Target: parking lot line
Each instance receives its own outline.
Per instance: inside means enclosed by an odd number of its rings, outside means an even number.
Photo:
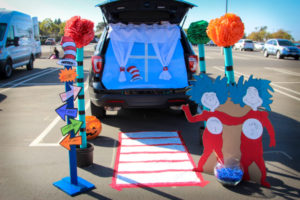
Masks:
[[[112,157],[111,161],[110,166],[112,169],[114,167],[114,163],[115,159],[114,159],[116,156],[116,148],[117,144],[116,146],[117,142],[118,141],[114,140],[113,149]]]
[[[22,80],[36,75],[39,74],[43,73],[47,71],[51,70],[51,67],[50,69],[46,69],[42,71],[36,73],[30,74],[26,76],[23,76],[19,78],[6,83],[0,85],[0,87],[4,87],[8,85],[10,85],[16,82],[18,82]]]
[[[1,90],[0,89],[0,93],[6,92],[7,91],[18,86],[23,84],[24,83],[34,79],[45,75],[53,72],[59,70],[57,69],[53,69],[49,70],[43,73],[37,75],[25,80],[15,84],[5,89]]]
[[[265,69],[270,70],[276,71],[282,73],[295,76],[299,76],[300,78],[300,73],[290,71],[282,69],[272,68],[268,67],[264,67]]]
[[[286,96],[296,100],[299,101],[300,101],[300,98],[294,96],[280,90],[276,88],[273,88],[275,92],[281,93],[282,94]],[[283,87],[273,83],[270,84],[270,85],[281,88],[282,89],[292,92],[296,94],[300,94],[299,92],[292,90],[288,88]],[[240,76],[242,75],[247,78],[249,78],[249,75],[248,75],[235,71],[235,76],[238,77],[240,77],[236,74],[239,74]],[[225,70],[220,67],[214,66],[214,68],[220,71],[225,72],[223,71]]]
[[[61,140],[63,137],[56,143],[43,143],[41,142],[50,132],[57,124],[60,120],[61,119],[58,115],[42,132],[39,136],[34,139],[29,145],[30,147],[43,146],[48,146],[46,147],[55,146],[59,146],[59,144]],[[85,110],[89,109],[90,105],[90,101],[89,99],[85,105]],[[83,91],[86,91],[88,89],[88,85],[87,84]],[[77,101],[77,98],[76,101],[74,103],[78,102]]]
[[[40,143],[44,138],[56,125],[60,120],[60,118],[58,115],[44,130],[35,140],[33,140],[29,146],[38,146],[42,145]],[[44,146],[43,144],[42,146]]]

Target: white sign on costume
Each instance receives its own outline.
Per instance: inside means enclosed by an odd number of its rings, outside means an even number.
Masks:
[[[109,36],[111,40],[114,53],[118,63],[120,66],[120,74],[119,81],[121,82],[126,81],[124,69],[128,61],[134,42],[145,43],[151,43],[157,56],[160,61],[162,65],[163,71],[160,76],[160,79],[169,80],[171,76],[168,71],[167,67],[171,60],[175,50],[178,39],[180,39],[180,30],[178,26],[169,24],[159,25],[156,24],[152,25],[147,25],[143,24],[139,25],[135,25],[131,24],[127,25],[119,23],[117,24],[110,24],[110,32]]]
[[[261,123],[261,122],[256,119],[252,118],[248,119],[243,123],[242,129],[244,134],[247,138],[254,140],[257,139],[262,136],[263,131],[263,127]]]
[[[223,127],[222,123],[221,122],[218,118],[214,117],[210,117],[207,121],[206,125],[208,130],[209,130],[210,133],[215,135],[220,134],[222,133]]]

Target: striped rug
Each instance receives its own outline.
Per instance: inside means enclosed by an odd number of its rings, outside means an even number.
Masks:
[[[119,190],[123,188],[140,187],[160,187],[183,186],[205,186],[208,182],[203,180],[201,173],[193,171],[196,166],[195,165],[179,133],[175,131],[176,132],[141,132],[119,133],[119,145],[115,162],[115,168],[111,186],[113,188]]]

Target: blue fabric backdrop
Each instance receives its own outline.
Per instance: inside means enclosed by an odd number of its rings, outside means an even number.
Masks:
[[[188,82],[185,62],[183,49],[180,41],[178,40],[176,48],[172,59],[168,67],[170,73],[172,77],[170,80],[162,80],[158,78],[163,69],[163,67],[158,59],[159,58],[153,58],[156,56],[153,48],[151,44],[148,44],[148,71],[145,67],[145,59],[143,58],[145,55],[145,43],[135,43],[132,50],[131,55],[126,66],[126,71],[129,66],[136,66],[140,72],[140,76],[144,79],[132,82],[131,81],[132,76],[129,72],[125,72],[127,81],[123,82],[118,81],[120,70],[119,66],[114,54],[111,43],[109,43],[105,58],[105,64],[103,74],[102,81],[104,85],[107,89],[115,90],[120,89],[132,89],[136,88],[140,89],[145,88],[162,89],[171,88],[169,89],[182,88],[188,86]]]

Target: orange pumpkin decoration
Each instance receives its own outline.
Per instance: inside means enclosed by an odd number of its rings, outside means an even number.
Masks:
[[[87,140],[91,140],[96,138],[100,133],[102,129],[102,126],[100,120],[98,119],[94,116],[86,116],[86,132]]]
[[[216,45],[224,47],[228,47],[234,45],[238,40],[242,38],[244,34],[244,25],[239,16],[236,15],[231,13],[230,13],[225,14],[225,15],[215,19],[211,20],[207,28],[207,34],[209,37]]]

